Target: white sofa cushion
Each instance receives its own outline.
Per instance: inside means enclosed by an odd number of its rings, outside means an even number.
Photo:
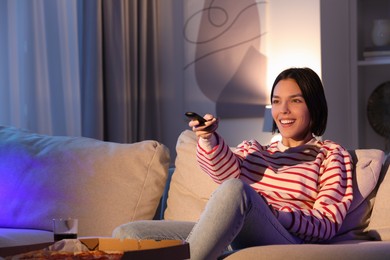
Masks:
[[[164,219],[170,220],[193,221],[197,221],[207,202],[211,194],[218,186],[212,179],[201,170],[196,160],[196,151],[197,139],[194,133],[190,130],[184,130],[181,134],[178,139],[176,147],[177,154],[175,162],[175,168],[170,185],[168,194],[167,207],[164,213]]]
[[[368,239],[370,238],[367,233],[367,229],[369,222],[374,202],[381,171],[384,160],[384,155],[383,151],[375,149],[359,149],[355,150],[349,150],[354,164],[353,181],[353,201],[346,217],[338,233],[331,242],[359,239]]]
[[[250,247],[239,251],[223,259],[227,260],[258,259],[268,259],[281,259],[314,260],[367,260],[371,259],[380,260],[386,260],[390,259],[390,242],[366,241],[360,241],[356,240],[351,243],[327,245],[310,244],[290,245],[271,245],[254,247]]]
[[[368,227],[370,235],[377,240],[383,240],[390,241],[390,219],[389,215],[390,211],[390,153],[386,160],[382,170],[382,175],[383,179],[378,190],[373,209],[370,222]]]
[[[152,219],[158,206],[160,198],[164,189],[169,163],[169,152],[166,147],[155,141],[146,141],[130,144],[122,144],[106,142],[80,137],[49,136],[36,134],[10,127],[0,127],[0,203],[1,207],[0,222],[0,227],[7,228],[18,228],[48,230],[52,230],[52,218],[71,217],[79,219],[79,236],[111,236],[112,230],[117,226],[130,221],[142,219]]]

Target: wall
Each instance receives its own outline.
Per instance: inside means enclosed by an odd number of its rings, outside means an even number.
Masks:
[[[324,137],[335,141],[341,144],[348,149],[354,149],[359,148],[354,144],[354,140],[351,118],[352,101],[350,92],[348,88],[351,85],[349,72],[350,62],[350,48],[349,37],[350,31],[349,24],[350,16],[349,18],[350,7],[348,1],[330,0],[320,2],[321,17],[322,21],[321,26],[322,62],[323,66],[322,68],[324,73],[322,79],[325,86],[325,94],[327,95],[328,109],[328,125]]]
[[[267,68],[267,84],[270,89],[274,79],[281,70],[293,66],[297,67],[306,66],[310,67],[321,75],[320,17],[319,0],[273,0],[267,2],[267,38],[264,51],[268,61]],[[172,157],[175,157],[175,147],[177,138],[184,129],[188,129],[187,122],[183,115],[186,109],[183,71],[184,57],[184,49],[182,36],[183,24],[183,18],[182,13],[184,1],[180,0],[164,0],[164,5],[160,6],[161,31],[160,39],[162,71],[161,83],[163,90],[161,113],[164,120],[162,142],[170,148]],[[225,138],[229,145],[234,146],[245,139],[256,139],[262,143],[267,143],[273,135],[262,132],[263,118],[258,118],[222,119],[220,123],[219,132]]]

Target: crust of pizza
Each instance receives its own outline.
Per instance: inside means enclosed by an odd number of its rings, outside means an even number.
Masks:
[[[5,258],[8,260],[13,260],[34,259],[38,260],[45,259],[53,260],[57,259],[66,260],[90,260],[94,259],[105,260],[118,260],[122,258],[124,252],[118,251],[102,251],[98,250],[92,251],[77,252],[75,253],[71,252],[59,251],[51,251],[42,249],[44,250],[37,250],[12,256]]]

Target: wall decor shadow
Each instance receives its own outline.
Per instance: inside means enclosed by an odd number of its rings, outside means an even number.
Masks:
[[[189,109],[195,109],[203,106],[207,103],[206,107],[214,109],[214,113],[221,118],[252,117],[263,117],[264,107],[268,100],[268,95],[266,85],[267,58],[261,51],[265,42],[266,32],[265,25],[266,1],[244,0],[239,1],[233,0],[209,0],[199,1],[187,0],[184,5],[185,11],[183,34],[186,54],[184,68],[186,76],[185,81]]]

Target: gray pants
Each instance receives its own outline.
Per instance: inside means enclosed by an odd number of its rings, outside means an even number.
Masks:
[[[115,229],[113,233],[113,237],[140,239],[175,239],[188,240],[190,247],[191,259],[199,260],[204,259],[217,259],[229,245],[235,250],[253,246],[277,244],[293,244],[302,243],[302,240],[290,234],[280,223],[276,218],[263,198],[248,185],[237,179],[234,179],[223,182],[213,194],[207,204],[205,209],[197,223],[176,221],[138,221],[125,224]]]

